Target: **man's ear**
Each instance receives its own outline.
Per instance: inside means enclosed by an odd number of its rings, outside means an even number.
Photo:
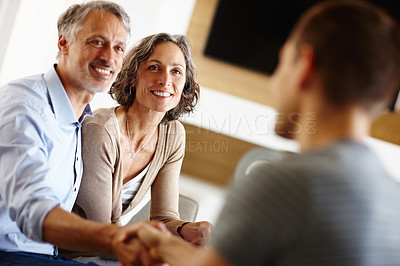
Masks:
[[[68,54],[69,44],[65,37],[62,35],[60,35],[58,41],[58,48],[61,54],[65,55]]]
[[[299,54],[299,59],[301,63],[300,65],[301,69],[300,82],[300,88],[305,89],[307,89],[312,82],[315,77],[315,55],[314,48],[309,44],[304,44],[300,47]]]

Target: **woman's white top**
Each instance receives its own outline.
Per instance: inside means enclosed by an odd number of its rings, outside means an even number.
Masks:
[[[150,163],[149,163],[139,174],[123,185],[122,190],[122,211],[123,211],[127,208],[139,189],[148,170]]]

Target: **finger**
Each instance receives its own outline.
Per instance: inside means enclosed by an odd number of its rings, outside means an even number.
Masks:
[[[143,249],[140,254],[141,260],[144,266],[150,266],[150,265],[154,266],[155,264],[155,262],[148,250],[143,247],[142,247]]]
[[[171,234],[169,230],[167,228],[165,224],[161,222],[158,223],[156,228],[165,233],[170,234]]]
[[[138,239],[130,239],[132,240],[121,246],[118,252],[117,256],[121,265],[142,265],[141,258],[141,256],[142,252],[146,252],[146,250]]]
[[[200,237],[196,239],[191,241],[190,243],[196,246],[200,246],[202,243],[202,238]]]
[[[210,223],[206,222],[202,222],[200,226],[200,229],[205,235],[209,235],[211,233],[212,229],[212,225]]]
[[[171,234],[170,231],[169,231],[164,223],[156,220],[152,221],[147,221],[147,223],[151,225],[161,231],[165,233]]]
[[[120,231],[119,229],[119,233],[117,237],[117,241],[119,241],[123,243],[127,243],[128,242],[134,237],[137,235],[137,232],[143,223],[138,223],[136,224],[131,224],[120,228],[122,229]]]
[[[155,227],[147,226],[143,226],[138,232],[138,236],[141,241],[148,247],[150,248],[158,246],[158,245],[160,241],[163,236],[163,233],[157,229],[153,228]]]
[[[151,226],[152,227],[162,228],[162,227],[159,222],[146,221],[142,221],[137,223],[128,225],[123,227],[123,229],[120,239],[122,242],[126,243],[132,239],[132,238],[137,237],[137,234],[140,229],[140,228],[145,227]]]
[[[141,253],[141,260],[145,266],[149,265],[154,266],[164,266],[168,265],[167,263],[163,262],[161,258],[158,255],[156,251],[156,249],[152,248],[148,250],[146,248],[146,252]]]

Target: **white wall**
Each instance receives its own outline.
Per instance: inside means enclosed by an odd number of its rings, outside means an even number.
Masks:
[[[0,40],[2,40],[0,43],[0,63],[2,62],[6,53],[6,50],[8,43],[9,38],[11,34],[15,19],[14,19],[17,12],[19,8],[20,2],[20,0],[8,1],[4,0],[0,0]],[[0,66],[0,74],[1,72],[1,64]]]
[[[0,63],[0,85],[17,78],[29,75],[45,72],[55,60],[57,52],[57,20],[60,14],[73,4],[83,2],[75,0],[0,0],[0,39],[2,43],[0,47],[4,54],[4,58]],[[195,0],[114,0],[123,6],[131,18],[132,30],[132,35],[127,46],[129,46],[146,36],[154,33],[165,32],[180,34],[185,34],[191,18],[195,2]],[[1,25],[5,25],[3,29]],[[19,6],[15,3],[20,3]]]

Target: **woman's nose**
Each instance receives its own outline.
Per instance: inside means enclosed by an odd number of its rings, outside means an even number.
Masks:
[[[167,87],[171,85],[171,80],[170,76],[168,72],[162,72],[159,77],[159,81],[158,81],[160,85]]]

